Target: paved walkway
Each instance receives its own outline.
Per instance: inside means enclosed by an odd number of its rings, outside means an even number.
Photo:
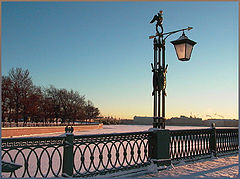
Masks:
[[[217,177],[238,178],[239,176],[239,169],[238,156],[237,154],[229,156],[221,157],[203,161],[197,161],[190,164],[181,165],[177,166],[173,166],[173,168],[168,169],[159,171],[159,172],[154,174],[150,174],[140,177],[157,177],[161,178],[164,177],[170,178],[168,177],[179,177],[184,178],[188,176],[192,178],[199,177]]]

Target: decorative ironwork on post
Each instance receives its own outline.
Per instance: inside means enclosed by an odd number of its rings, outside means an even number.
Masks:
[[[153,90],[152,95],[154,99],[153,120],[153,128],[156,128],[165,129],[165,112],[166,108],[165,107],[166,85],[166,77],[167,69],[168,65],[166,65],[165,60],[165,40],[171,35],[181,31],[183,32],[183,35],[178,39],[172,42],[175,47],[176,52],[179,60],[182,61],[186,61],[190,60],[192,49],[196,42],[193,41],[187,38],[184,33],[184,30],[192,30],[192,26],[187,28],[169,32],[165,33],[162,25],[163,21],[163,12],[162,10],[154,16],[150,23],[154,23],[156,20],[156,34],[148,37],[150,38],[148,39],[155,39],[153,40],[154,52],[154,64],[151,64],[152,68],[153,76]],[[159,27],[161,28],[161,32],[160,33],[158,29]]]
[[[163,32],[164,30],[162,24],[163,18],[162,13],[163,15],[163,11],[160,11],[157,15],[156,14],[150,23],[157,21],[156,26],[156,36],[154,36],[153,44],[154,46],[154,64],[151,64],[152,68],[153,76],[153,89],[152,96],[154,96],[154,100],[153,125],[154,128],[158,128],[165,129],[165,102],[166,90],[165,92],[166,86],[166,80],[167,66],[165,66],[165,41],[163,38]],[[160,109],[161,103],[161,95],[162,97],[162,115]],[[161,28],[161,32],[157,31],[159,26]]]

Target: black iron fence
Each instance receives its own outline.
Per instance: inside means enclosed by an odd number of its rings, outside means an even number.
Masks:
[[[74,176],[83,177],[90,176],[103,175],[103,174],[116,172],[122,170],[126,170],[139,168],[148,165],[150,162],[148,156],[148,144],[149,138],[151,133],[147,132],[136,132],[134,133],[108,134],[98,135],[80,136],[76,136],[73,141],[73,157],[74,163],[73,170]]]
[[[199,130],[187,130],[181,131],[183,130],[178,130],[170,131],[171,140],[170,145],[170,155],[172,160],[190,159],[196,157],[198,157],[211,154],[213,150],[211,148],[212,133],[212,129],[203,129]]]
[[[212,129],[189,130],[183,130],[185,131],[179,130],[169,131],[170,133],[171,138],[170,147],[170,155],[172,160],[194,159],[194,158],[207,156],[211,155],[215,156],[227,153],[227,152],[238,151],[239,144],[238,135],[238,130],[237,128],[233,129],[222,129],[210,128]]]
[[[236,151],[237,151],[239,147],[238,130],[239,129],[216,129],[216,153],[219,154],[223,154],[227,152]]]
[[[238,129],[221,129],[209,128],[211,129],[187,130],[157,130],[142,132],[92,135],[82,135],[76,136],[69,132],[63,136],[57,137],[47,137],[2,139],[2,160],[10,166],[21,165],[20,169],[2,173],[2,177],[60,177],[62,176],[85,177],[101,175],[122,171],[141,168],[149,165],[153,162],[159,165],[170,165],[172,161],[198,158],[202,156],[215,155],[215,156],[229,152],[238,151]]]
[[[2,173],[2,177],[16,177],[23,178],[28,177],[32,178],[41,177],[54,177],[61,176],[62,173],[63,159],[64,137],[45,137],[39,138],[20,138],[6,139],[2,139],[2,161],[7,162],[11,165],[17,164],[22,166],[17,170],[10,172]]]

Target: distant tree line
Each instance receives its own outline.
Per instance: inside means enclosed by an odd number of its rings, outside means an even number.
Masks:
[[[28,70],[24,70],[21,68],[13,68],[9,71],[7,76],[2,76],[2,117],[3,121],[10,122],[14,122],[18,123],[20,119],[25,123],[29,121],[32,122],[41,122],[45,123],[54,122],[59,122],[64,123],[68,122],[85,121],[95,119],[100,113],[99,109],[95,107],[90,100],[86,100],[84,96],[80,95],[78,91],[69,90],[63,89],[58,89],[51,85],[49,88],[41,87],[34,85],[31,78]]]

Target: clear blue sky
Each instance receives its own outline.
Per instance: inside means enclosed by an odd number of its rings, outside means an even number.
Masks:
[[[163,24],[165,32],[171,31],[192,26],[193,30],[185,32],[188,37],[197,42],[189,62],[178,61],[173,47],[170,41],[177,39],[181,33],[170,36],[166,43],[166,61],[168,65],[167,82],[166,116],[170,117],[182,115],[194,115],[204,118],[208,115],[218,114],[228,118],[238,118],[237,112],[238,74],[238,2],[16,2],[2,2],[2,74],[6,75],[11,67],[20,67],[29,70],[34,84],[41,86],[47,86],[51,84],[58,88],[63,88],[76,90],[93,102],[95,106],[99,108],[103,115],[109,115],[122,118],[133,118],[133,116],[152,116],[153,102],[152,93],[152,74],[150,65],[153,61],[153,53],[152,40],[147,39],[149,35],[155,35],[155,26],[149,23],[153,17],[159,10],[163,10],[164,19]]]

